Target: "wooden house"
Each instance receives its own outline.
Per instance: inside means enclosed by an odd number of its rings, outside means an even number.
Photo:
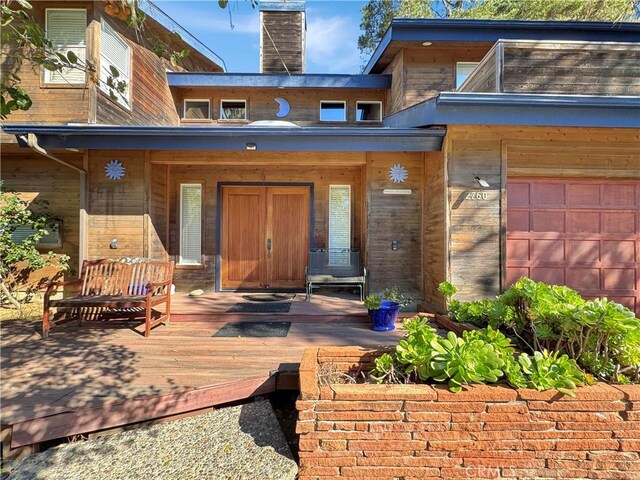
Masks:
[[[436,287],[447,279],[459,286],[461,300],[494,296],[521,275],[576,288],[587,296],[606,296],[640,310],[640,25],[619,23],[446,20],[394,20],[361,76],[305,74],[305,3],[261,3],[261,74],[224,74],[212,59],[197,57],[188,69],[165,73],[157,59],[125,31],[114,28],[121,41],[129,44],[132,73],[130,113],[89,85],[76,92],[78,108],[61,107],[57,95],[70,95],[66,90],[43,91],[37,107],[5,124],[3,140],[14,135],[19,145],[2,150],[2,178],[14,189],[50,200],[52,211],[65,219],[60,249],[78,259],[117,256],[137,256],[176,259],[175,282],[178,289],[231,290],[303,289],[309,249],[359,249],[368,268],[371,292],[396,284],[436,308],[444,306]],[[87,3],[87,55],[98,56],[100,9]]]

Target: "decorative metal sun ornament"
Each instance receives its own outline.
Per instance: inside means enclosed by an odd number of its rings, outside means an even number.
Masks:
[[[398,163],[391,166],[389,170],[389,177],[392,182],[397,183],[403,183],[408,177],[408,173],[405,167],[399,163]]]
[[[125,176],[126,170],[124,166],[121,161],[117,160],[110,160],[105,166],[105,176],[112,180],[120,180]]]

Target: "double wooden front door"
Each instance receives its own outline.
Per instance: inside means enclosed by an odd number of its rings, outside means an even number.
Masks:
[[[221,258],[221,288],[226,289],[264,289],[303,288],[305,281],[304,272],[308,257],[310,221],[310,188],[302,186],[222,186]]]

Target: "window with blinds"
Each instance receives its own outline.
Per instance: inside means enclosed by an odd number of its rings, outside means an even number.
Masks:
[[[103,18],[101,22],[100,51],[100,89],[124,107],[130,109],[130,48],[127,43]],[[119,74],[115,81],[124,81],[127,85],[124,93],[118,92],[108,86],[106,81],[113,76],[111,72],[111,67],[116,68]]]
[[[37,245],[41,247],[53,248],[62,246],[61,227],[59,222],[58,222],[48,228],[47,232],[37,241]],[[26,239],[32,236],[36,233],[34,229],[29,226],[21,225],[15,228],[11,235],[11,238],[14,243],[19,244],[23,243]]]
[[[351,185],[330,185],[329,200],[329,265],[338,266],[349,265],[350,259],[351,235]]]
[[[202,215],[201,211],[202,193],[202,186],[199,184],[181,184],[180,189],[180,246],[179,263],[190,265],[201,265],[201,248],[202,236],[201,227]]]
[[[86,32],[87,22],[85,9],[46,9],[45,24],[46,37],[51,41],[54,48],[66,56],[70,50],[77,56],[80,64],[84,65],[86,61]],[[45,70],[45,83],[56,84],[85,84],[86,76],[84,71],[80,69],[70,68],[57,71]]]

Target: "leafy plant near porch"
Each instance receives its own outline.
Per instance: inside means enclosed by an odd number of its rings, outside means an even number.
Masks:
[[[394,352],[384,354],[377,358],[371,376],[380,383],[433,382],[448,383],[450,391],[459,392],[464,384],[493,383],[504,382],[516,388],[527,387],[542,390],[555,389],[573,397],[572,389],[587,382],[587,378],[574,361],[567,356],[558,353],[536,352],[531,356],[525,353],[517,355],[510,339],[500,332],[490,327],[485,329],[464,332],[461,337],[450,331],[446,338],[440,337],[424,318],[416,317],[405,322],[404,327],[407,332],[406,338],[400,340]]]
[[[4,183],[0,181],[0,300],[6,299],[16,307],[20,307],[20,303],[10,289],[6,282],[19,264],[25,265],[28,270],[36,270],[56,263],[61,271],[67,270],[69,257],[65,255],[58,255],[53,252],[41,253],[37,248],[38,241],[54,226],[56,219],[46,211],[47,205],[46,201],[35,201],[30,204],[19,197],[14,193],[5,190]],[[14,240],[13,235],[18,227],[28,227],[34,232],[18,243]],[[28,299],[33,292],[28,291],[25,298]]]
[[[625,383],[640,381],[640,319],[636,318],[633,312],[621,305],[606,299],[585,300],[575,291],[565,286],[549,285],[526,278],[522,278],[506,291],[494,299],[471,302],[461,302],[452,298],[456,292],[455,287],[446,281],[439,286],[439,291],[448,299],[449,315],[455,320],[476,325],[503,329],[514,336],[522,348],[530,352],[546,350],[561,352],[598,377],[610,381]]]

